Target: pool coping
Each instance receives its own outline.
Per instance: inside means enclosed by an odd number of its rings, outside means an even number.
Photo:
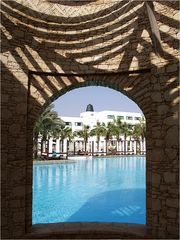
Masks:
[[[44,160],[36,161],[38,160],[34,161],[33,160],[33,165],[40,164],[50,164],[53,163],[51,164],[55,163],[53,164],[58,163],[73,163],[76,161],[72,159],[67,159],[69,160]]]
[[[33,164],[43,164],[58,163],[73,163],[77,161],[78,160],[86,160],[96,158],[103,158],[108,157],[110,158],[119,157],[117,156],[122,157],[133,157],[131,156],[137,157],[135,156],[142,157],[146,157],[146,155],[114,155],[110,156],[92,156],[94,157],[90,156],[76,156],[70,157],[66,160],[67,159],[55,160],[35,160],[34,159]]]
[[[113,222],[67,222],[63,223],[56,223],[40,224],[36,224],[32,225],[31,231],[22,237],[25,239],[66,239],[70,238],[81,239],[121,239],[119,238],[128,239],[145,239],[147,236],[147,230],[146,225],[142,224],[121,223]]]

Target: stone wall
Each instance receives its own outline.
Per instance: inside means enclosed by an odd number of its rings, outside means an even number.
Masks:
[[[2,149],[2,219],[2,238],[24,238],[25,234],[31,231],[32,179],[32,131],[35,122],[44,107],[65,93],[75,88],[91,85],[107,86],[123,93],[138,104],[146,116],[147,124],[147,221],[146,225],[148,237],[157,238],[178,238],[178,185],[179,181],[178,144],[178,45],[179,34],[178,29],[179,12],[178,7],[178,1],[154,1],[154,11],[161,37],[162,50],[158,55],[144,1],[134,1],[129,4],[125,1],[108,0],[88,1],[43,1],[35,0],[31,1],[17,0],[15,1],[2,1],[1,5],[2,17]]]

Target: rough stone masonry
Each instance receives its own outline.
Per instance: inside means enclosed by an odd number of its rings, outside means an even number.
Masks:
[[[2,53],[1,57],[2,81],[2,154],[1,167],[2,197],[1,201],[2,211],[1,215],[2,233],[2,239],[36,238],[67,238],[67,236],[88,238],[88,236],[102,238],[106,237],[139,238],[156,238],[179,239],[179,204],[178,195],[179,191],[178,130],[178,108],[179,104],[178,85],[178,52],[180,35],[179,30],[179,1],[154,1],[149,6],[149,16],[146,1],[98,0],[94,1],[34,0],[30,1],[20,0],[1,0],[2,31]],[[31,218],[32,214],[32,133],[34,125],[43,108],[68,91],[88,85],[109,87],[123,93],[138,104],[146,117],[147,127],[146,186],[146,211],[147,217],[145,226],[136,226],[132,234],[133,226],[125,225],[125,231],[121,224],[115,226],[111,224],[99,228],[92,224],[89,229],[84,222],[81,226],[85,227],[83,234],[71,225],[58,226],[59,232],[55,226],[40,227],[32,226]],[[161,51],[157,50],[161,45]]]

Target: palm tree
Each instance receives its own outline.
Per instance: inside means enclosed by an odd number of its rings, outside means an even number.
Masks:
[[[64,152],[64,140],[69,136],[70,136],[71,131],[72,133],[72,129],[68,127],[65,127],[67,126],[63,123],[58,125],[57,125],[55,129],[54,128],[53,137],[55,138],[59,138],[60,140],[59,139],[60,144],[60,148],[59,150],[60,152]]]
[[[134,126],[133,131],[133,135],[136,140],[139,141],[141,137],[141,139],[144,147],[144,142],[146,135],[146,124],[144,116],[143,118],[139,119],[139,123],[135,125]]]
[[[92,135],[90,136],[96,136],[97,140],[96,139],[97,143],[97,152],[99,152],[99,145],[100,137],[105,135],[106,130],[105,125],[104,123],[97,122],[93,129],[92,129],[90,134]]]
[[[62,124],[63,121],[59,118],[57,112],[53,110],[54,106],[53,104],[52,104],[48,106],[41,114],[35,125],[34,130],[34,157],[36,158],[38,154],[37,155],[38,149],[38,140],[41,135],[41,153],[42,155],[44,141],[45,142],[48,141],[48,146],[49,144],[49,139],[52,134],[54,130],[57,126]]]
[[[74,133],[72,132],[72,128],[68,127],[65,128],[65,133],[66,137],[69,142],[73,142],[72,141],[74,137]]]
[[[71,127],[67,127],[65,130],[66,133],[65,133],[67,140],[67,153],[69,149],[69,145],[72,141],[75,136],[73,132],[72,133],[72,128]]]
[[[108,122],[106,126],[105,133],[106,147],[106,154],[107,152],[107,147],[109,144],[109,140],[114,136],[116,136],[117,132],[117,125],[116,127],[115,122]]]
[[[123,123],[122,124],[122,133],[124,136],[124,152],[126,155],[126,144],[127,136],[131,136],[132,134],[133,129],[133,125],[129,124],[125,122]]]
[[[44,124],[44,129],[42,135],[42,140],[46,142],[47,140],[47,148],[49,151],[49,142],[50,138],[54,136],[54,131],[56,131],[56,129],[63,125],[63,121],[58,117],[57,113],[53,111],[49,114],[50,116],[49,120]]]
[[[76,131],[75,130],[74,135],[84,139],[85,147],[85,153],[87,149],[87,145],[88,139],[90,136],[90,127],[87,125],[83,125],[83,129],[78,131]]]
[[[52,136],[52,137],[57,138],[61,138],[59,139],[59,143],[60,149],[59,147],[59,152],[64,152],[64,140],[67,139],[67,152],[69,145],[68,147],[69,142],[71,142],[74,136],[72,132],[72,128],[68,127],[66,127],[64,123],[57,125],[53,131]]]
[[[116,136],[117,144],[118,144],[118,148],[119,148],[119,144],[123,130],[122,132],[122,126],[123,124],[120,118],[116,118],[118,119],[114,120],[114,136]]]

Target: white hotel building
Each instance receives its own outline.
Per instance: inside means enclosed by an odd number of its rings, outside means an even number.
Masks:
[[[86,107],[86,111],[81,113],[79,117],[69,117],[61,116],[60,118],[64,121],[66,126],[72,128],[72,132],[82,130],[83,125],[88,125],[92,130],[96,123],[98,122],[107,124],[108,122],[112,122],[119,117],[123,123],[124,122],[135,125],[135,124],[139,123],[139,119],[145,116],[139,113],[126,112],[112,111],[105,111],[95,112],[92,105],[90,104]],[[145,142],[140,142],[138,147],[136,141],[129,137],[128,136],[126,140],[126,144],[124,144],[124,138],[125,137],[121,136],[121,140],[118,145],[115,137],[109,140],[109,147],[114,148],[118,151],[122,153],[131,153],[136,154],[137,148],[141,149],[141,152],[145,152]],[[67,148],[69,153],[75,154],[79,150],[84,151],[84,142],[82,138],[75,137],[71,143],[68,143],[67,139],[64,140],[63,146],[63,152],[67,152]],[[100,137],[99,149],[97,149],[97,141],[96,136],[92,136],[94,137],[89,137],[87,145],[87,152],[106,152],[106,142],[104,137]],[[53,149],[57,153],[62,152],[59,139],[52,139],[51,137],[49,144],[49,153],[53,152]]]

